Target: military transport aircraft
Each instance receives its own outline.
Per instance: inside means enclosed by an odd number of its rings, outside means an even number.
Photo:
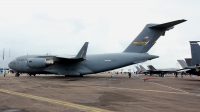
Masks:
[[[9,63],[9,67],[15,72],[15,76],[17,77],[22,73],[28,73],[31,77],[31,75],[40,74],[56,74],[63,75],[68,76],[66,75],[82,76],[87,74],[91,74],[115,69],[134,64],[147,61],[156,58],[158,58],[158,56],[148,54],[149,49],[155,44],[157,39],[162,35],[164,36],[166,31],[173,29],[175,25],[179,24],[186,21],[187,20],[178,20],[174,21],[162,24],[147,24],[142,31],[130,44],[123,52],[119,53],[102,54],[90,55],[86,55],[88,44],[88,42],[86,42],[76,56],[67,56],[45,55],[27,55],[18,57]]]

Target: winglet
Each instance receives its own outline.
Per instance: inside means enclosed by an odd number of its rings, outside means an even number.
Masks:
[[[76,58],[84,58],[86,55],[87,50],[88,46],[88,43],[90,42],[85,42],[85,43],[79,52],[76,56]]]
[[[148,27],[150,28],[155,29],[172,29],[173,27],[174,26],[183,22],[188,21],[183,19],[182,20],[178,20],[166,23],[156,25],[152,26]]]

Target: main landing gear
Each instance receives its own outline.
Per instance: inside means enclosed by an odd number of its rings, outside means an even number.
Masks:
[[[31,75],[36,76],[36,74],[35,74],[29,74],[29,76],[33,76]]]
[[[19,72],[16,72],[15,75],[15,77],[19,77],[20,76]]]

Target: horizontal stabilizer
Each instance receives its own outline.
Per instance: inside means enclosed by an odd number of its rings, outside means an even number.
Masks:
[[[166,23],[155,25],[148,28],[157,29],[169,29],[174,28],[172,27],[183,22],[188,21],[183,19],[182,20],[178,20]]]

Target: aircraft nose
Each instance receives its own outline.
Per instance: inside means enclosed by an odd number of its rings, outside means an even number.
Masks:
[[[11,63],[13,62],[11,62],[8,64],[9,68],[12,68],[12,64]]]

